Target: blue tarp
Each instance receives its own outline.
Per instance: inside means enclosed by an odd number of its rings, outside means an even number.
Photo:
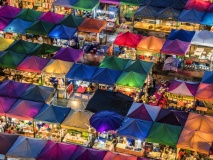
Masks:
[[[91,79],[91,82],[101,84],[105,84],[114,86],[114,85],[116,82],[121,73],[121,71],[117,70],[110,69],[106,68],[98,68],[94,74]]]
[[[67,74],[66,77],[67,78],[73,79],[76,80],[90,81],[91,78],[95,72],[97,68],[98,67],[93,66],[89,66],[84,64],[79,63],[75,63]]]
[[[213,26],[213,13],[210,13],[206,12],[201,22],[201,24],[211,26]]]
[[[201,82],[204,83],[209,84],[213,84],[213,72],[211,71],[205,71],[205,73],[204,74]]]
[[[8,159],[10,157],[15,158],[32,159],[36,159],[42,150],[45,146],[47,142],[46,140],[42,140],[30,138],[19,136],[18,138],[7,153],[6,155]]]
[[[72,39],[73,35],[77,32],[77,28],[73,28],[62,25],[58,25],[54,27],[52,31],[48,34],[50,36],[48,37],[59,39],[64,39],[68,40]]]
[[[26,34],[26,30],[31,26],[32,22],[21,20],[23,19],[16,18],[18,19],[15,19],[4,28],[5,33],[6,32],[15,33],[22,34]]]
[[[117,134],[120,135],[124,136],[129,138],[136,139],[144,140],[147,136],[149,132],[149,131],[151,128],[153,122],[149,121],[140,120],[131,118],[125,118],[125,120],[123,122],[122,126],[118,129]]]
[[[41,121],[49,123],[52,123],[61,124],[66,117],[70,111],[72,109],[68,108],[55,106],[49,106],[47,103],[39,112],[36,116],[35,118],[34,116],[34,120]]]
[[[205,12],[201,12],[194,9],[189,10],[185,10],[185,8],[181,13],[178,19],[180,21],[184,22],[195,23],[200,24],[201,21],[203,17]]]
[[[71,8],[72,5],[76,3],[77,0],[57,0],[51,4],[54,6],[61,6]]]
[[[187,42],[191,42],[192,39],[195,33],[195,31],[190,31],[182,30],[184,29],[178,30],[172,29],[172,30],[169,35],[167,39],[172,40],[178,39],[179,40]]]
[[[45,102],[52,96],[54,92],[54,88],[50,87],[43,86],[39,86],[31,84],[23,93],[20,98],[27,100],[39,102]]]

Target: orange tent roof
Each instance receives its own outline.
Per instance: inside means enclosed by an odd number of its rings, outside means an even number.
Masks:
[[[199,87],[198,88],[197,92],[195,96],[195,99],[203,101],[213,102],[213,84],[200,83]]]
[[[92,18],[85,18],[81,24],[78,28],[78,31],[91,32],[96,33],[100,33],[105,26],[106,25],[106,21],[104,20],[99,20]]]
[[[153,52],[160,52],[165,41],[165,39],[158,38],[154,36],[148,36],[150,37],[145,37],[141,40],[137,46],[137,49],[140,50],[145,50]]]

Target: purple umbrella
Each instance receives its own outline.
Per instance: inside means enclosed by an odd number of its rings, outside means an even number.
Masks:
[[[90,119],[90,125],[95,128],[98,132],[108,131],[111,130],[115,130],[119,128],[123,120],[123,117],[119,114],[115,113],[117,112],[107,111],[101,111],[103,112],[99,112],[93,115]]]

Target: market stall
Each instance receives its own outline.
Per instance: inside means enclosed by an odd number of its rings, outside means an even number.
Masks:
[[[148,142],[145,147],[146,147],[146,151],[147,155],[148,158],[161,159],[159,158],[172,159],[170,160],[176,159],[176,148],[175,148],[178,141],[179,136],[182,130],[182,127],[180,126],[175,126],[163,123],[154,122],[152,126],[146,139],[147,143]],[[160,139],[158,138],[161,137]]]
[[[102,90],[98,89],[90,100],[86,107],[86,110],[90,111],[94,113],[107,110],[114,111],[123,116],[126,116],[133,102],[133,98],[130,97],[118,92],[114,92]]]
[[[165,39],[162,39],[154,36],[150,36],[148,37],[143,37],[137,46],[137,54],[139,57],[139,59],[147,61],[154,61],[152,62],[157,63],[160,59],[160,53],[159,55],[161,48],[162,48],[165,41]]]
[[[30,84],[17,82],[15,81],[6,80],[4,81],[0,84],[0,96],[7,97],[15,98],[19,98],[26,89],[27,89],[29,85]]]
[[[50,11],[42,13],[42,15],[37,19],[40,20],[48,22],[57,24],[58,23],[62,20],[60,19],[63,19],[64,15],[55,13]]]
[[[3,32],[1,32],[7,25],[8,27],[8,25],[12,20],[12,19],[1,17],[0,20],[0,32],[3,37]]]
[[[185,150],[189,150],[199,152],[204,154],[207,155],[209,154],[210,146],[211,148],[213,140],[212,137],[213,131],[212,124],[212,120],[213,120],[211,116],[209,116],[193,113],[189,113],[189,115],[185,125],[177,143],[177,147]]]
[[[70,144],[62,143],[57,143],[49,140],[43,149],[40,153],[38,157],[37,156],[37,160],[50,159],[71,159],[71,157],[75,151],[77,147],[78,146]],[[56,152],[56,151],[60,151],[61,152]]]
[[[135,49],[139,43],[142,38],[142,35],[132,33],[128,31],[128,32],[123,33],[119,33],[114,42],[114,46],[115,45],[123,47],[127,47],[128,48],[124,48],[124,53],[119,55],[119,58],[125,58],[129,59],[136,60],[136,51]]]
[[[57,142],[61,142],[62,141],[62,137],[64,137],[64,134],[62,129],[61,128],[61,124],[64,120],[71,110],[70,108],[67,108],[55,106],[50,106],[46,104],[39,112],[34,118],[34,123],[38,126],[38,130],[35,136],[38,138],[45,139],[50,139]]]
[[[42,12],[34,10],[27,8],[29,9],[22,9],[20,13],[19,11],[19,14],[15,17],[26,21],[35,22],[42,14]]]
[[[90,125],[94,128],[95,128],[97,132],[101,132],[100,133],[97,138],[94,142],[93,148],[97,149],[104,150],[114,151],[114,148],[115,142],[113,142],[113,135],[115,139],[115,135],[109,133],[118,129],[120,126],[123,120],[123,116],[112,111],[102,111],[93,115],[90,119]]]
[[[177,80],[173,80],[166,94],[168,98],[168,103],[167,103],[169,108],[174,108],[183,110],[186,109],[193,109],[195,104],[195,100],[194,98],[199,85],[199,83],[197,82],[192,82]]]
[[[155,121],[161,109],[160,107],[156,106],[151,106],[147,104],[142,103],[138,103],[134,102],[133,103],[127,115],[127,117],[148,121]]]
[[[102,151],[89,148],[81,147],[83,146],[78,146],[71,158],[72,159],[84,160],[85,159],[85,155],[89,155],[88,158],[89,156],[88,160],[98,159],[99,160],[103,160],[105,155],[106,155],[107,151]]]
[[[168,71],[173,71],[178,72],[179,67],[180,68],[182,60],[181,62],[181,59],[172,57],[168,57],[164,62],[163,70]]]
[[[105,27],[106,23],[106,21],[104,20],[99,20],[91,18],[85,18],[82,22],[78,27],[78,36],[80,41],[87,41],[91,42],[94,41],[99,43],[100,41],[100,34],[104,27]],[[103,40],[102,44],[104,42]],[[104,39],[103,37],[102,39]]]
[[[47,142],[48,141],[43,140],[39,140],[31,138],[20,136],[18,138],[9,150],[6,155],[6,156],[9,160],[10,158],[15,159],[25,159],[23,158],[33,159],[33,160],[37,158],[42,150],[45,146]]]
[[[92,112],[84,111],[79,111],[77,112],[71,111],[64,120],[61,125],[63,129],[67,129],[67,131],[63,140],[63,142],[67,142],[75,144],[77,144],[85,146],[89,146],[89,142],[92,140],[93,132],[94,131],[90,126],[89,120],[93,114]],[[76,123],[73,123],[74,122]]]
[[[73,65],[74,64],[73,62],[69,62],[65,61],[52,59],[49,62],[42,71],[42,75],[43,80],[42,81],[44,85],[51,86],[56,83],[58,85],[54,87],[57,88],[59,93],[58,94],[59,97],[66,97],[65,92],[66,87],[65,80],[65,76]]]
[[[22,9],[18,8],[8,5],[4,5],[6,6],[2,6],[0,9],[0,13],[1,17],[13,19],[14,18],[18,15],[21,10]]]
[[[137,119],[129,118],[125,118],[121,127],[118,129],[117,134],[119,136],[117,145],[116,146],[116,151],[119,152],[134,155],[141,157],[145,156],[144,155],[145,146],[143,146],[143,142],[144,142],[152,125],[153,122],[151,121],[146,121]]]
[[[4,156],[9,150],[18,138],[19,136],[20,135],[15,135],[5,134],[1,133],[0,136],[0,140],[2,145],[0,147],[0,154],[1,158],[3,156],[4,159],[6,157]]]
[[[14,39],[8,39],[0,37],[0,51],[3,51],[9,47],[14,41]]]
[[[186,42],[191,42],[193,37],[194,37],[195,33],[195,31],[189,31],[181,29],[179,30],[172,29],[170,33],[171,34],[169,34],[167,39],[172,40],[176,40],[176,39]]]
[[[74,98],[80,98],[84,99],[86,98],[87,100],[89,95],[85,95],[87,90],[90,92],[92,93],[93,92],[97,89],[95,86],[96,85],[90,85],[89,83],[93,75],[97,69],[97,67],[93,66],[89,66],[84,64],[76,63],[75,63],[70,70],[66,75],[66,77],[70,83],[68,87],[67,88],[67,92],[69,96],[74,92],[76,91],[76,93],[74,93]],[[90,88],[90,91],[89,90]]]
[[[57,39],[57,43],[56,43],[52,45],[61,46],[65,46],[65,43],[62,41],[67,40],[69,40],[66,42],[68,46],[69,45],[71,44],[68,44],[68,41],[71,40],[77,31],[77,28],[72,28],[62,25],[57,25],[50,31],[52,32],[49,32],[48,36],[52,38]]]
[[[57,0],[53,2],[52,5],[54,7],[52,7],[55,13],[60,14],[66,15],[67,14],[71,14],[72,10],[71,8],[72,6],[77,0],[71,0],[73,1],[67,0]]]
[[[121,159],[136,160],[140,160],[138,157],[130,155],[115,153],[117,152],[107,152],[103,160],[107,160],[111,159],[112,160]]]
[[[188,116],[189,113],[187,112],[174,110],[162,109],[161,109],[155,121],[160,123],[171,124],[169,125],[180,126],[184,126],[187,120]]]
[[[90,81],[94,83],[98,84],[100,90],[101,89],[110,91],[114,91],[113,90],[114,85],[121,74],[121,71],[117,70],[110,69],[106,68],[99,68],[94,72],[93,76],[92,76]]]
[[[70,47],[65,47],[67,48],[60,48],[53,57],[53,59],[63,60],[64,61],[73,62],[77,63],[81,58],[82,60],[82,57],[84,53],[84,51],[82,50],[74,49]]]
[[[39,102],[30,101],[21,99],[18,99],[14,105],[12,107],[6,114],[6,116],[12,118],[11,121],[6,122],[12,127],[7,128],[7,131],[5,132],[16,134],[20,134],[24,135],[28,137],[34,137],[34,129],[36,129],[33,124],[32,122],[34,117],[36,116],[39,111],[44,105],[43,103]]]
[[[70,14],[66,16],[64,16],[64,17],[58,24],[60,25],[61,24],[65,26],[73,28],[77,28],[82,22],[84,19],[84,18],[77,16],[75,16],[71,14]]]
[[[121,71],[125,69],[126,66],[129,61],[129,59],[118,58],[115,56],[105,56],[104,60],[103,60],[99,66],[101,68],[107,68],[117,70],[121,70]]]
[[[53,96],[55,92],[55,89],[52,87],[41,86],[39,85],[30,84],[26,90],[24,91],[20,97],[21,98],[27,100],[38,102],[45,103],[49,102],[49,104],[52,100]]]

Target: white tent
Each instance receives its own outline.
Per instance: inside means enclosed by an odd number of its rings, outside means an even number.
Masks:
[[[213,47],[213,33],[209,31],[205,30],[201,30],[203,31],[196,31],[196,32],[193,38],[192,39],[191,44],[205,46],[209,47]]]

